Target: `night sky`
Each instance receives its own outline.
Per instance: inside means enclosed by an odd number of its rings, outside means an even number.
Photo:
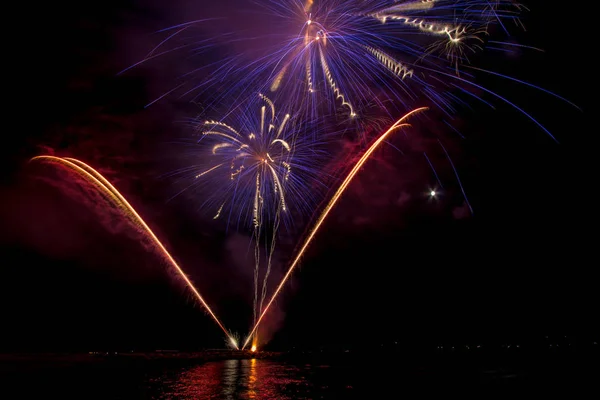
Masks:
[[[478,65],[537,84],[578,104],[583,112],[536,90],[490,78],[479,83],[498,89],[539,119],[558,138],[558,144],[523,116],[498,102],[496,111],[479,104],[461,112],[457,124],[465,140],[442,133],[474,211],[469,213],[448,160],[433,140],[396,141],[406,156],[387,146],[364,167],[324,227],[267,320],[272,347],[374,344],[392,341],[429,343],[503,342],[533,340],[549,335],[599,335],[593,326],[599,301],[595,281],[596,182],[589,124],[591,81],[584,68],[590,55],[580,31],[558,28],[564,10],[531,0],[524,20],[528,32],[518,34],[519,42],[545,49],[545,53],[526,51],[508,55],[491,52]],[[157,42],[153,31],[210,14],[201,1],[111,0],[68,5],[46,4],[13,12],[22,25],[9,34],[4,88],[5,117],[0,195],[0,279],[1,351],[188,348],[222,347],[224,336],[159,258],[140,244],[139,235],[112,216],[89,207],[74,183],[59,183],[66,176],[51,167],[26,163],[31,156],[47,153],[87,160],[119,188],[162,239],[228,327],[245,336],[251,320],[252,262],[246,255],[249,237],[214,222],[190,195],[171,200],[173,183],[163,176],[177,164],[177,148],[171,142],[190,133],[179,121],[200,111],[189,99],[172,97],[144,109],[145,105],[173,86],[172,77],[190,68],[190,59],[170,57],[117,76],[118,72],[141,59]],[[421,154],[427,150],[446,189],[436,200],[426,196],[437,180]],[[280,274],[297,241],[283,241],[278,251],[275,277]],[[224,6],[234,7],[243,1],[228,0]]]

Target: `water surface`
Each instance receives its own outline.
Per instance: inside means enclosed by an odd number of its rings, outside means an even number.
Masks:
[[[599,395],[600,385],[594,385],[600,375],[598,366],[591,368],[580,359],[566,358],[555,359],[519,358],[511,362],[471,358],[467,359],[448,358],[407,360],[397,355],[386,357],[369,358],[353,356],[329,359],[314,358],[272,359],[230,359],[203,362],[196,360],[152,360],[141,358],[61,360],[57,358],[50,361],[35,360],[18,366],[5,363],[0,370],[0,399],[83,399],[87,400],[138,399],[331,399],[386,399],[441,398],[452,396],[479,398],[511,398],[529,396],[533,398],[561,393],[570,398],[577,392],[590,394],[589,388]]]

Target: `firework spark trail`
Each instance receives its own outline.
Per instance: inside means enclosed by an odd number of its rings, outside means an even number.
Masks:
[[[426,159],[434,174],[438,183],[443,190],[443,185],[434,167],[426,153],[425,151],[424,153],[423,153]]]
[[[371,16],[380,20],[384,23],[389,19],[398,21],[409,26],[417,28],[422,31],[429,34],[436,35],[447,36],[451,42],[456,43],[460,41],[467,30],[459,25],[450,25],[446,23],[429,22],[423,19],[411,17],[404,15],[395,15],[383,13],[378,13],[371,15]]]
[[[355,117],[356,115],[353,107],[347,100],[345,96],[342,92],[339,87],[334,80],[323,52],[322,49],[319,49],[320,55],[321,64],[323,68],[324,74],[334,95],[337,101],[341,99],[341,105],[348,107],[351,117]]]
[[[446,149],[440,140],[438,138],[438,142],[442,148],[450,164],[451,165],[457,179],[460,188],[466,203],[471,213],[472,215],[473,213],[473,209],[467,197],[463,186],[458,173],[450,156]]]
[[[268,278],[269,277],[272,265],[272,260],[275,248],[276,239],[275,235],[279,229],[280,219],[279,215],[277,215],[274,222],[273,231],[273,235],[271,244],[268,255],[267,261],[267,265],[266,270],[263,281],[260,302],[258,306],[258,314],[262,312],[264,301],[266,297]],[[256,324],[256,317],[254,322]],[[281,212],[278,210],[278,214]]]
[[[254,335],[259,325],[284,285],[287,281],[311,242],[334,206],[336,205],[339,199],[360,169],[379,145],[383,142],[390,133],[399,128],[410,125],[403,123],[406,119],[415,114],[429,109],[426,107],[421,107],[408,113],[398,120],[372,144],[356,163],[345,179],[330,200],[319,217],[291,264],[288,270],[261,314],[242,347],[242,351]]]
[[[412,77],[414,72],[413,70],[406,67],[382,51],[368,46],[364,46],[364,48],[373,54],[377,58],[380,63],[393,73],[398,76],[402,79],[406,78],[407,76]]]
[[[90,166],[79,160],[71,158],[64,158],[52,156],[36,156],[29,161],[34,161],[47,162],[59,164],[70,169],[85,179],[102,192],[108,195],[119,209],[139,228],[140,228],[150,237],[161,254],[176,271],[208,313],[227,336],[230,342],[237,349],[237,343],[230,333],[226,330],[220,321],[178,264],[153,232],[141,217],[130,204],[112,184],[107,180],[97,171]]]

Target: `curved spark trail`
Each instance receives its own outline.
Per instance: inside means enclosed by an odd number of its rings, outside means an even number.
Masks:
[[[130,204],[112,184],[97,171],[90,166],[81,161],[71,158],[64,158],[46,155],[33,157],[30,161],[35,161],[55,163],[68,168],[80,176],[93,185],[99,190],[109,196],[114,203],[135,225],[143,230],[150,237],[161,254],[176,271],[213,319],[226,335],[232,344],[237,349],[237,343],[230,333],[226,330],[220,321],[183,271],[154,233]]]
[[[410,116],[428,109],[428,107],[422,107],[409,112],[398,120],[372,144],[356,163],[322,212],[291,264],[288,270],[255,324],[242,347],[242,351],[246,347],[256,331],[260,323],[291,274],[325,220],[348,186],[363,165],[380,144],[385,140],[390,133],[399,128],[409,126],[409,124],[402,123]]]

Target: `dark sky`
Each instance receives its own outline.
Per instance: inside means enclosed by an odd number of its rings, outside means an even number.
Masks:
[[[457,125],[468,140],[452,140],[449,131],[443,136],[475,213],[468,213],[450,164],[435,141],[395,141],[406,153],[405,157],[386,147],[361,172],[310,249],[267,322],[273,327],[273,346],[310,345],[418,339],[431,344],[439,341],[512,340],[546,335],[597,334],[592,327],[598,296],[593,290],[596,208],[589,111],[586,93],[590,83],[584,69],[590,56],[578,31],[556,28],[563,11],[532,0],[519,41],[546,51],[484,57],[480,65],[537,84],[578,104],[583,112],[540,92],[492,79],[480,81],[485,87],[498,88],[546,125],[559,140],[558,145],[523,116],[500,103],[495,111],[477,104],[462,113]],[[151,33],[166,26],[206,16],[200,1],[108,1],[75,5],[47,4],[13,12],[20,24],[9,37],[9,70],[4,76],[5,124],[3,146],[0,222],[2,350],[86,350],[92,348],[172,348],[221,346],[222,334],[157,257],[141,245],[138,235],[111,216],[90,208],[75,184],[59,183],[62,176],[50,168],[27,164],[28,157],[49,153],[87,160],[116,185],[154,228],[228,326],[244,336],[251,318],[251,265],[245,255],[249,239],[210,221],[190,196],[167,201],[173,191],[172,182],[160,176],[173,167],[177,149],[169,143],[187,133],[178,121],[199,111],[188,99],[170,98],[145,110],[143,106],[174,85],[169,77],[185,70],[190,62],[173,57],[117,76],[119,71],[140,59],[158,42]],[[434,202],[425,195],[436,181],[421,153],[427,150],[446,189]],[[277,256],[281,264],[291,256],[294,242],[283,243]],[[228,0],[226,6],[244,2]]]

